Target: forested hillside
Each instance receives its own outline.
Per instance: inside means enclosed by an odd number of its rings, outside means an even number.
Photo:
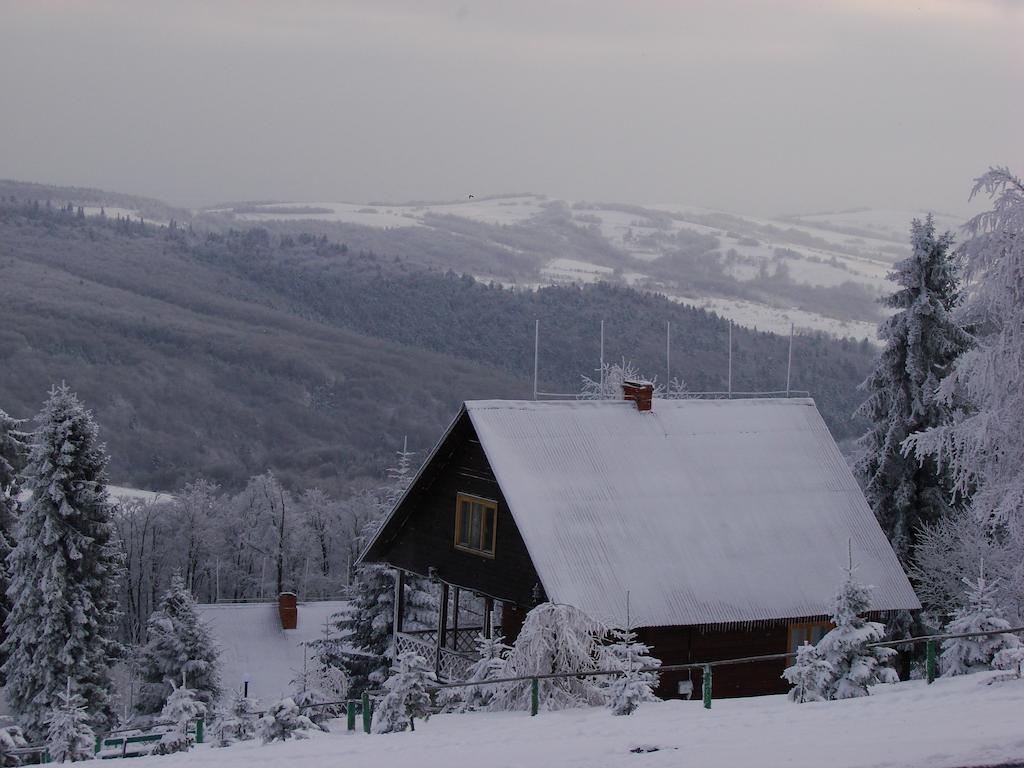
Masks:
[[[541,319],[540,389],[575,392],[583,374],[592,374],[599,360],[599,323],[606,319],[606,359],[630,358],[649,375],[665,380],[665,323],[672,322],[672,371],[696,391],[726,387],[728,325],[721,319],[650,294],[602,284],[515,292],[425,267],[414,258],[358,251],[313,235],[272,235],[261,228],[215,234],[79,215],[9,195],[0,207],[0,406],[17,417],[34,414],[51,384],[65,379],[95,412],[112,456],[111,477],[121,483],[168,490],[200,474],[237,488],[252,474],[273,467],[287,483],[338,490],[375,475],[407,433],[412,449],[428,449],[463,399],[531,396],[534,320]],[[873,352],[865,344],[800,335],[794,347],[793,388],[812,391],[837,438],[858,432],[850,416],[859,399],[855,389],[867,372]],[[734,332],[734,390],[766,390],[785,386],[787,339],[737,328]]]

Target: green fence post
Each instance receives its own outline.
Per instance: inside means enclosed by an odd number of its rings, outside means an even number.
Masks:
[[[102,746],[102,736],[97,734],[95,741],[94,754],[98,754],[101,750]]]
[[[531,716],[536,716],[539,711],[539,682],[538,678],[533,678],[531,682]]]
[[[936,645],[935,640],[929,639],[926,644],[926,660],[927,684],[932,684],[936,677]]]
[[[356,727],[356,702],[352,700],[349,700],[346,705],[347,723],[347,731],[354,731]]]
[[[198,717],[196,724],[196,744],[204,744],[204,727],[205,725],[203,717]]]
[[[371,731],[372,713],[371,708],[371,704],[368,692],[364,691],[363,690],[361,704],[362,702],[362,713],[363,729],[365,733],[369,734]]]
[[[712,704],[712,667],[709,665],[704,665],[702,679],[703,705],[705,709],[710,709]]]

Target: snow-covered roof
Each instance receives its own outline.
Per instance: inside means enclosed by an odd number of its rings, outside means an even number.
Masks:
[[[201,604],[197,606],[202,619],[209,628],[220,650],[221,682],[225,690],[238,691],[248,678],[250,696],[257,697],[265,704],[294,693],[291,681],[302,671],[308,642],[325,638],[325,625],[332,616],[342,611],[347,603],[343,601],[300,602],[298,606],[298,624],[295,630],[282,630],[277,602],[218,604]],[[330,633],[336,636],[336,630],[331,625]]]
[[[849,544],[862,581],[873,586],[873,610],[921,607],[897,559],[812,399],[655,400],[653,410],[641,413],[628,401],[471,401],[464,404],[549,599],[576,606],[598,620],[623,622],[629,591],[631,621],[638,626],[700,625],[826,615],[847,563]]]

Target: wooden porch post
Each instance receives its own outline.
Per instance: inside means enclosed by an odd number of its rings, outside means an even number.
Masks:
[[[490,639],[493,631],[492,624],[492,616],[494,608],[494,603],[493,598],[486,596],[484,598],[484,610],[483,629],[484,637]]]
[[[441,651],[445,644],[445,637],[447,628],[449,587],[447,583],[442,582],[440,602],[440,608],[438,616],[438,624],[437,639],[435,653],[435,674],[440,676],[441,662]]]
[[[453,650],[458,651],[459,611],[460,596],[461,592],[460,587],[453,587],[453,614],[452,621],[453,633],[451,646]]]
[[[394,605],[393,630],[396,637],[395,641],[397,645],[397,634],[403,631],[403,625],[405,609],[405,591],[406,575],[403,570],[397,568],[395,579],[395,592]]]

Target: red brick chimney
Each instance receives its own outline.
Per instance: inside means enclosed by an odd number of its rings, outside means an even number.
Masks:
[[[654,388],[652,382],[637,380],[625,380],[622,385],[623,393],[623,399],[635,402],[638,411],[650,411],[652,407],[653,393]]]
[[[297,597],[294,593],[288,592],[284,592],[279,595],[279,613],[281,622],[281,626],[283,630],[297,629]]]

